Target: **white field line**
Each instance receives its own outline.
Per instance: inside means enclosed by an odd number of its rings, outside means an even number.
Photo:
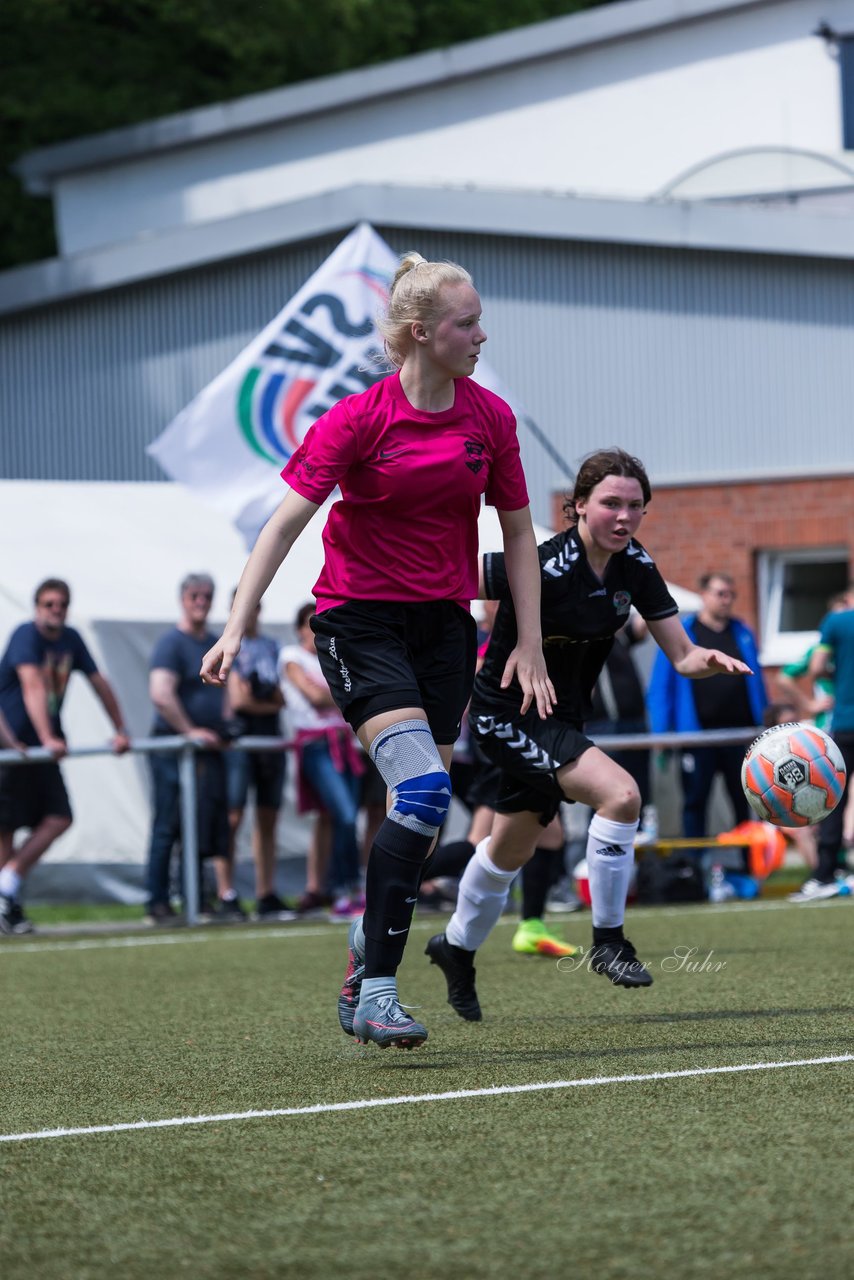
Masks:
[[[241,939],[245,941],[302,939],[308,937],[328,935],[332,928],[305,927],[299,928],[267,926],[254,930],[226,927],[208,931],[182,930],[178,932],[139,936],[115,937],[52,941],[48,938],[30,943],[11,941],[5,945],[0,944],[0,960],[16,954],[49,954],[57,952],[122,948],[155,947],[165,945],[202,944],[227,938],[231,942]],[[346,931],[341,935],[346,938]]]
[[[71,951],[145,947],[228,940],[235,941],[280,940],[317,936],[337,930],[346,938],[346,933],[338,923],[319,926],[268,925],[254,929],[246,929],[240,926],[158,933],[143,937],[139,936],[52,940],[47,937],[31,942],[0,938],[0,961],[16,955]],[[688,916],[700,920],[708,915],[779,911],[828,910],[854,902],[854,898],[845,897],[804,904],[794,904],[778,900],[755,902],[695,905],[682,907],[629,907],[627,924],[637,920],[683,917]],[[549,915],[550,921],[571,926],[576,924],[588,927],[589,911],[578,913],[554,913]],[[438,915],[428,920],[415,921],[411,932],[436,932],[445,917]],[[501,918],[496,926],[518,926],[518,919],[514,916]]]
[[[82,1136],[247,1120],[315,1115],[383,1107],[484,1098],[594,1086],[641,1083],[706,1076],[786,1069],[853,1062],[854,1054],[782,1062],[765,1062],[605,1077],[594,1077],[510,1086],[495,1086],[484,1088],[351,1101],[307,1106],[194,1116],[73,1128],[62,1128],[24,1133],[0,1135],[0,1142],[21,1142],[42,1139]]]

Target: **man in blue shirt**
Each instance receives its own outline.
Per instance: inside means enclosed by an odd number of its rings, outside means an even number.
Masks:
[[[818,828],[818,864],[813,876],[807,880],[793,900],[803,902],[835,896],[845,889],[854,892],[854,876],[848,876],[838,863],[843,843],[843,822],[854,762],[854,581],[845,592],[845,609],[828,613],[820,624],[820,640],[810,661],[810,675],[815,679],[833,673],[835,699],[829,732],[841,750],[847,770],[846,786],[837,806]]]
[[[200,859],[211,858],[217,883],[217,915],[231,919],[246,918],[233,887],[229,838],[226,776],[222,752],[228,743],[225,689],[202,683],[199,673],[202,659],[217,637],[207,629],[207,618],[212,605],[215,584],[208,574],[189,574],[180,585],[181,616],[177,624],[158,639],[150,661],[149,692],[155,711],[152,736],[186,735],[207,749],[196,753],[197,825]],[[180,834],[180,796],[178,756],[173,753],[149,755],[153,798],[153,814],[148,863],[148,920],[154,924],[168,923],[175,915],[169,900],[169,876],[172,848]]]
[[[68,750],[59,716],[71,673],[76,669],[86,675],[115,728],[111,746],[117,754],[126,751],[130,745],[117,699],[108,681],[98,670],[80,634],[65,623],[71,595],[68,583],[55,577],[41,582],[35,591],[35,619],[16,628],[0,661],[0,710],[16,739],[25,746],[44,747],[51,753],[52,761],[0,767],[0,934],[32,933],[33,927],[18,902],[22,881],[54,841],[72,825],[72,811],[58,762]],[[27,827],[30,834],[15,849],[14,832]]]

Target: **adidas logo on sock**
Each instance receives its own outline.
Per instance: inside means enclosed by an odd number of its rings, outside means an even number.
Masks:
[[[605,857],[622,856],[625,851],[621,846],[613,844],[596,848],[595,853]]]

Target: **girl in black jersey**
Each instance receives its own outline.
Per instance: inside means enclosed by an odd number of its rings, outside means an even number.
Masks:
[[[540,835],[563,801],[580,801],[593,809],[586,848],[594,925],[590,966],[621,987],[649,986],[653,979],[623,934],[624,909],[632,870],[641,799],[634,779],[583,735],[583,722],[589,716],[591,691],[632,606],[647,622],[649,631],[681,675],[697,679],[725,672],[748,674],[750,669],[733,657],[693,644],[679,620],[678,609],[649,553],[634,539],[652,493],[643,463],[617,448],[595,452],[584,460],[565,508],[573,526],[540,545],[542,635],[548,673],[557,694],[553,718],[543,721],[533,712],[522,713],[502,678],[505,660],[516,641],[516,620],[501,553],[482,557],[482,596],[501,600],[485,661],[476,679],[468,718],[473,740],[503,773],[491,836],[479,843],[462,877],[457,907],[444,933],[429,940],[426,953],[446,974],[451,1005],[467,1020],[480,1020],[481,1013],[474,985],[473,956],[503,912],[513,878],[534,853]]]

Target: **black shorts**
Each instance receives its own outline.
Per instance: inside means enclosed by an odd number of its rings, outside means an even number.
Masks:
[[[481,700],[473,700],[469,720],[472,739],[490,762],[500,770],[501,776],[494,808],[500,813],[532,812],[539,814],[542,825],[548,825],[566,798],[557,780],[557,770],[579,758],[593,744],[576,725],[553,718],[543,721],[534,706],[522,715]]]
[[[465,796],[465,802],[472,812],[481,807],[487,807],[495,809],[502,779],[502,774],[500,768],[484,758],[477,765],[473,776]]]
[[[246,807],[250,791],[253,795],[256,808],[267,808],[277,810],[281,807],[286,770],[286,759],[283,752],[250,752],[237,749],[224,752],[224,758],[227,784],[228,806],[230,810],[241,810]]]
[[[476,624],[468,612],[451,601],[409,603],[381,601],[352,601],[314,615],[311,620],[318,658],[332,694],[342,714],[354,730],[376,714],[407,707],[422,707],[436,744],[451,744],[458,738],[462,717],[472,689],[476,657]]]
[[[0,766],[0,831],[13,832],[23,828],[34,829],[45,817],[61,817],[70,819],[72,815],[69,799],[59,766],[56,762],[44,762],[35,764]]]

